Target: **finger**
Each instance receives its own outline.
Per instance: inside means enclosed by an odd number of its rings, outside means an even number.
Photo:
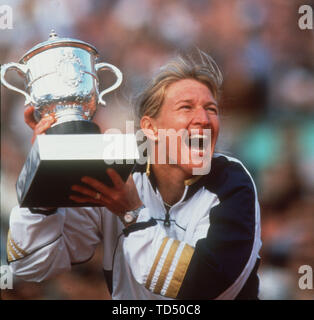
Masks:
[[[31,143],[34,144],[35,140],[36,140],[37,134],[35,134],[35,131],[32,137]]]
[[[38,123],[36,125],[33,134],[32,141],[32,145],[36,139],[37,135],[44,134],[45,134],[45,131],[50,128],[52,124],[56,121],[53,117],[49,116],[49,117],[43,119]]]
[[[130,175],[128,177],[127,182],[130,181],[135,181],[133,179],[133,175],[131,172]]]
[[[55,118],[51,116],[47,116],[49,117],[44,118],[36,125],[35,130],[34,129],[36,135],[42,134],[43,133],[48,129],[49,129],[54,122],[55,122]]]
[[[98,200],[88,197],[83,197],[74,195],[70,195],[69,198],[70,199],[75,202],[78,203],[92,203],[96,204],[100,206],[102,206],[106,205],[102,202]]]
[[[92,199],[87,197],[76,196],[74,195],[70,195],[69,198],[70,199],[74,201],[74,202],[81,203],[90,203],[91,200],[92,202]]]
[[[122,189],[124,186],[124,182],[121,177],[114,169],[110,168],[106,170],[106,172],[111,179],[114,184],[114,186],[118,189]]]
[[[84,176],[81,180],[83,182],[87,184],[96,190],[101,192],[102,194],[107,195],[111,193],[112,191],[111,189],[98,180],[88,176]]]
[[[95,197],[97,194],[101,194],[99,195],[102,196],[102,194],[94,190],[89,189],[79,185],[73,185],[71,188],[71,190],[78,192],[86,196],[88,196],[95,199]]]
[[[30,106],[26,108],[24,112],[24,121],[34,130],[37,124],[37,122],[34,117],[34,110],[35,110],[34,106]]]
[[[127,185],[134,185],[135,187],[135,184],[132,173],[131,173],[128,178],[126,182]]]

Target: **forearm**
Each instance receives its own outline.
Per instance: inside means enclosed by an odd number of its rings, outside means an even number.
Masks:
[[[32,213],[26,208],[15,207],[11,212],[10,221],[10,228],[8,232],[7,250],[8,260],[13,271],[16,275],[21,277],[26,280],[35,281],[40,281],[63,271],[69,270],[71,265],[68,253],[62,235],[65,218],[64,210],[60,209],[54,214],[48,216],[41,214],[36,214]]]
[[[8,260],[15,274],[22,277],[27,280],[36,281],[40,281],[54,275],[71,269],[71,263],[82,262],[88,260],[93,254],[96,246],[100,239],[100,234],[98,230],[100,217],[96,210],[89,208],[59,208],[54,214],[48,215],[32,213],[27,208],[20,208],[16,207],[12,211],[10,219],[10,228],[8,236]]]

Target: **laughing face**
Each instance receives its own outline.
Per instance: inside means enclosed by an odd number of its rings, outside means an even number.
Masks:
[[[158,160],[162,159],[161,152],[165,152],[166,163],[180,167],[189,176],[194,174],[193,169],[198,168],[206,168],[210,166],[211,158],[213,154],[219,131],[219,123],[217,102],[214,98],[212,93],[206,85],[194,79],[184,79],[173,83],[167,88],[163,104],[157,117],[150,120],[151,124],[151,128],[154,132],[158,147]],[[177,143],[173,144],[175,139]]]

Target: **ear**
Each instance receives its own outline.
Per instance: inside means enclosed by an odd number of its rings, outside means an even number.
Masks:
[[[148,116],[143,116],[140,121],[140,125],[144,133],[149,139],[153,141],[157,141],[157,128],[155,124],[155,120],[152,118]]]

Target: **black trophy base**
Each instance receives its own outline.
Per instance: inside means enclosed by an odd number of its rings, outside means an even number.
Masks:
[[[98,126],[94,123],[89,121],[82,121],[78,120],[78,121],[65,122],[54,126],[50,128],[46,131],[46,134],[99,134],[100,130]]]
[[[71,190],[72,184],[79,184],[84,185],[81,181],[82,176],[90,176],[104,183],[105,185],[112,186],[112,182],[110,178],[106,173],[107,168],[114,168],[125,182],[130,174],[138,157],[138,151],[135,136],[131,135],[121,135],[79,134],[71,135],[67,134],[63,135],[38,135],[19,176],[16,185],[18,200],[21,207],[84,207],[99,206],[92,203],[77,203],[69,199],[69,195],[78,194]],[[122,144],[127,148],[116,148]],[[114,136],[111,140],[109,136]]]

